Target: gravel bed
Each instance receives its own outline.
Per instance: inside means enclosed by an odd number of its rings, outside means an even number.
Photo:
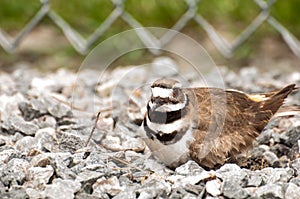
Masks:
[[[207,171],[192,160],[173,170],[166,167],[152,156],[140,137],[138,131],[149,94],[149,83],[157,78],[158,65],[154,64],[149,68],[131,66],[119,68],[103,73],[100,79],[99,71],[85,70],[78,73],[62,70],[47,75],[30,69],[19,69],[10,74],[0,72],[0,118],[0,198],[114,198],[118,199],[131,198],[293,198],[300,198],[300,157],[299,153],[300,137],[300,115],[279,117],[274,118],[257,139],[253,149],[249,151],[251,158],[233,163],[229,162],[219,168]],[[237,73],[220,66],[225,86],[249,92],[260,92],[279,88],[289,83],[300,84],[300,73],[296,72],[286,75],[278,73],[259,73],[254,67],[244,68]],[[102,112],[94,134],[87,147],[86,143],[98,111]],[[286,104],[299,104],[300,91],[294,93],[287,99]],[[172,63],[173,70],[159,71],[163,75],[176,77],[179,67]],[[184,77],[193,85],[198,85],[197,76],[187,73]]]

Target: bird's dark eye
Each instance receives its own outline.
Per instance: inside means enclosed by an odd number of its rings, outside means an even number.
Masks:
[[[173,92],[174,97],[176,97],[180,95],[180,89],[179,88],[175,88],[174,87]]]

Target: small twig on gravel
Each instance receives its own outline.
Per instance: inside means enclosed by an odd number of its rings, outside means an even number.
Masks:
[[[68,106],[73,109],[78,111],[82,111],[85,112],[85,110],[81,108],[77,107],[71,103],[68,102],[58,98],[59,97],[53,96],[51,96],[53,99]]]
[[[149,172],[150,174],[154,172],[149,171],[145,170],[144,170],[140,168],[125,160],[123,160],[119,158],[111,156],[112,159],[119,162],[132,168],[138,170],[142,172],[147,172],[145,173]]]
[[[85,146],[86,148],[88,146],[90,139],[91,139],[94,132],[96,128],[97,122],[100,116],[101,112],[98,112],[96,117],[95,120],[93,127],[87,140]]]

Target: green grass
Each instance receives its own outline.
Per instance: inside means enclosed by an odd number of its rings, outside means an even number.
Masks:
[[[0,27],[5,30],[10,31],[15,31],[20,29],[24,27],[24,26],[34,15],[38,10],[40,7],[40,5],[39,1],[14,0],[1,0],[0,3]]]

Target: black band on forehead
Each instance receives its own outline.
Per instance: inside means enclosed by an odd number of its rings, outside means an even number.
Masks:
[[[152,85],[151,88],[158,87],[167,89],[171,89],[175,86],[173,85],[180,83],[176,80],[172,79],[158,79],[160,80],[156,80]]]
[[[173,85],[164,83],[158,83],[160,84],[153,83],[151,87],[152,88],[156,87],[168,89],[172,89],[173,87]]]

